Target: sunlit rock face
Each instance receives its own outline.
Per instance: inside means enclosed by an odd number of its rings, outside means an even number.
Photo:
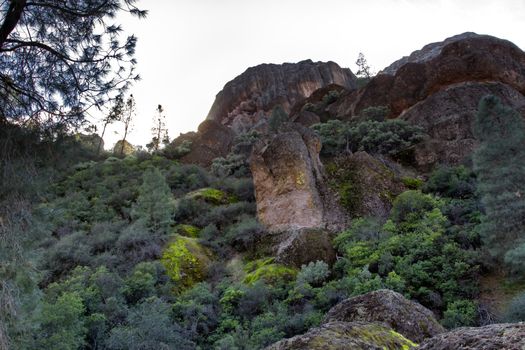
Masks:
[[[334,62],[314,62],[308,60],[297,63],[271,64],[263,64],[248,69],[243,73],[225,85],[222,91],[218,93],[209,113],[207,119],[217,121],[232,128],[237,134],[255,127],[266,119],[276,105],[280,105],[289,113],[294,104],[308,97],[315,91],[331,84],[335,84],[351,90],[356,88],[356,78],[350,70],[342,68]]]

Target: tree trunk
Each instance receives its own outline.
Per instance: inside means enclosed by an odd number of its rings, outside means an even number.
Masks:
[[[17,25],[21,17],[23,12],[26,5],[27,0],[11,0],[9,7],[6,13],[4,21],[0,28],[0,50],[4,45],[4,44],[8,37]]]

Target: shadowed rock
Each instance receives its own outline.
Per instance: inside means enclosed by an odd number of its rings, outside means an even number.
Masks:
[[[446,331],[438,322],[432,312],[421,305],[407,299],[399,293],[389,290],[379,290],[345,300],[330,309],[325,318],[324,323],[339,321],[350,322],[358,321],[369,322],[382,322],[412,341],[419,343],[425,339]]]

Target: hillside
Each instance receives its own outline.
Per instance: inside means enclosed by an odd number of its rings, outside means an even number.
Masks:
[[[0,349],[122,349],[521,349],[525,343],[525,266],[525,196],[525,152],[525,53],[508,41],[489,36],[466,33],[427,46],[392,64],[359,88],[354,73],[333,63],[303,61],[296,64],[264,65],[251,68],[224,86],[197,132],[182,135],[164,148],[153,152],[138,150],[127,156],[97,152],[97,136],[70,135],[47,143],[33,136],[32,131],[13,125],[2,125],[3,153],[0,201],[1,256]]]

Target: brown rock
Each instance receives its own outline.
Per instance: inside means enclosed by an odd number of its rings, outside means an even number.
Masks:
[[[321,146],[319,137],[311,130],[298,124],[286,123],[279,133],[259,142],[255,147],[250,158],[250,164],[254,182],[257,205],[257,214],[260,222],[264,224],[270,232],[281,232],[299,230],[305,228],[324,228],[329,224],[334,227],[340,227],[345,220],[337,206],[332,200],[333,197],[326,188],[324,170],[319,158]]]
[[[303,265],[306,265],[311,262],[320,261],[324,261],[332,265],[336,259],[336,253],[333,247],[332,242],[334,235],[325,230],[319,229],[304,229],[286,232],[282,235],[281,240],[277,245],[275,254],[277,262],[287,265],[294,266],[299,268]]]
[[[507,84],[520,93],[525,95],[525,53],[515,45],[508,41],[489,36],[470,33],[461,36],[428,46],[410,58],[384,70],[391,74],[380,74],[373,78],[368,85],[357,92],[349,93],[339,100],[332,109],[332,113],[336,115],[356,115],[365,108],[371,106],[389,106],[391,113],[390,117],[396,117],[403,111],[420,101],[452,84],[470,81],[482,82],[489,81],[497,81]]]
[[[515,324],[494,324],[482,327],[470,328],[460,328],[438,335],[423,342],[418,349],[423,350],[521,350],[525,349],[525,323],[519,323]]]
[[[525,96],[508,85],[497,82],[467,82],[451,85],[437,92],[403,112],[399,117],[410,123],[424,128],[429,138],[415,147],[415,159],[418,166],[421,170],[430,170],[435,163],[454,165],[464,162],[465,158],[471,154],[477,143],[472,133],[471,128],[476,115],[480,99],[487,94],[491,94],[500,98],[503,103],[518,110],[525,111]]]
[[[180,159],[180,162],[201,165],[199,166],[207,167],[211,165],[213,159],[220,157],[225,157],[228,153],[233,142],[234,136],[233,132],[227,127],[213,120],[206,120],[199,125],[197,133],[190,133],[182,135],[172,142],[174,146],[181,144],[184,140],[188,140],[192,142],[191,147],[191,151]]]
[[[407,338],[418,343],[425,339],[444,332],[445,330],[438,322],[432,312],[421,305],[415,302],[410,301],[400,294],[390,290],[379,290],[345,300],[330,309],[325,318],[324,323],[339,321],[344,322],[353,322],[357,321],[372,322],[381,322],[387,325]]]
[[[312,112],[308,111],[301,111],[292,118],[292,122],[298,123],[306,127],[309,127],[313,125],[321,122],[320,117],[316,114]]]
[[[273,344],[264,349],[269,350],[322,350],[326,349],[335,350],[382,350],[386,349],[393,350],[407,350],[415,348],[415,344],[401,335],[395,332],[381,324],[376,323],[356,322],[349,323],[345,322],[332,322],[310,330],[305,334],[286,339]]]
[[[232,127],[236,133],[244,132],[254,127],[263,119],[267,118],[273,108],[277,105],[281,105],[289,113],[293,105],[309,96],[318,89],[331,84],[337,84],[348,89],[356,88],[355,77],[349,69],[343,69],[333,62],[314,62],[307,60],[295,64],[287,63],[281,65],[271,64],[264,64],[250,68],[230,82],[226,84],[222,91],[218,94],[207,117],[208,120],[214,120],[224,125]]]
[[[134,146],[127,141],[125,140],[118,140],[113,149],[113,153],[116,155],[122,155],[127,156],[132,154],[135,150]]]

